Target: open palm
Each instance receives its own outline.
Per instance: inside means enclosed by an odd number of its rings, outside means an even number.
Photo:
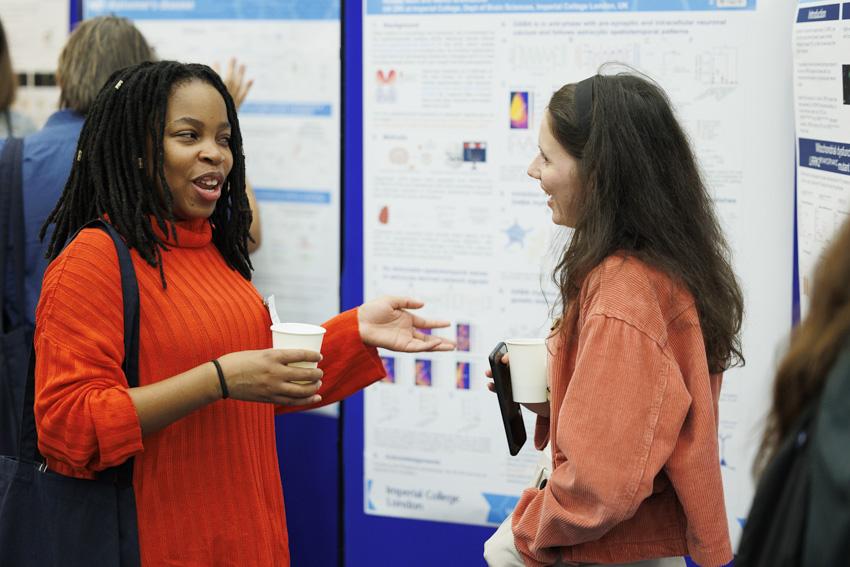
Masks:
[[[400,352],[448,351],[455,349],[454,342],[441,337],[426,334],[420,331],[447,327],[451,324],[447,321],[426,319],[410,313],[406,309],[419,309],[425,304],[415,299],[404,297],[385,296],[361,305],[358,309],[359,331],[364,344]]]

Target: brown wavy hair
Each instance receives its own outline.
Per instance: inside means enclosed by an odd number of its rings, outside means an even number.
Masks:
[[[578,172],[583,190],[578,203],[578,219],[571,239],[563,252],[553,277],[560,290],[560,302],[554,307],[563,315],[578,295],[584,278],[610,254],[623,251],[663,271],[686,286],[695,298],[710,372],[716,373],[744,362],[739,340],[743,313],[743,296],[730,264],[730,251],[715,215],[711,198],[702,179],[687,137],[677,120],[667,96],[657,84],[632,72],[613,75],[595,75],[592,79],[593,92],[589,120],[580,120],[576,113],[575,84],[567,84],[553,94],[548,107],[552,133],[566,151],[579,161]]]
[[[819,397],[825,385],[825,380],[850,332],[850,225],[850,221],[846,221],[837,233],[819,261],[814,277],[808,314],[793,332],[789,347],[779,366],[773,388],[773,399],[761,445],[754,466],[754,473],[760,474],[780,443],[784,439],[806,407]]]

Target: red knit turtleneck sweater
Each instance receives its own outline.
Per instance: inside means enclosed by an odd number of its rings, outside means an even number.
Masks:
[[[98,229],[82,231],[47,269],[36,317],[36,413],[41,451],[52,470],[67,475],[92,478],[93,473],[135,456],[134,478],[142,562],[146,566],[252,566],[289,565],[288,540],[274,434],[274,406],[226,399],[202,408],[144,439],[121,366],[123,355],[123,308],[117,255],[110,237]],[[206,220],[177,224],[177,238],[162,258],[168,289],[162,287],[158,268],[153,268],[132,251],[140,292],[140,386],[169,378],[230,352],[271,347],[269,315],[253,285],[227,266],[211,240],[211,226]],[[366,348],[359,339],[356,311],[349,311],[323,324],[328,329],[323,346],[323,404],[336,401],[384,376],[376,350]]]

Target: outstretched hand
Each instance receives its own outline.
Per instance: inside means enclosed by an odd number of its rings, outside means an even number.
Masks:
[[[228,65],[228,70],[226,75],[221,78],[231,96],[238,111],[248,94],[253,84],[253,79],[245,80],[245,71],[246,69],[244,64],[237,64],[236,58],[231,58]],[[221,76],[221,72],[218,63],[214,63],[212,68]]]
[[[424,302],[406,297],[385,296],[366,303],[358,307],[358,320],[361,339],[366,345],[402,352],[451,351],[456,347],[454,342],[442,337],[426,334],[420,331],[448,327],[451,323],[447,321],[425,319],[407,311],[407,309],[418,309],[424,306]]]

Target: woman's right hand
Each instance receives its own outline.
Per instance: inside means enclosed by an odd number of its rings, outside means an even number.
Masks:
[[[546,402],[536,403],[521,403],[522,406],[536,414],[542,417],[550,417],[550,402]],[[490,391],[495,393],[495,385],[493,379],[492,371],[489,369],[485,369],[485,374],[490,380],[488,381],[487,386]],[[509,366],[509,355],[506,353],[501,360],[502,363]]]
[[[323,373],[320,369],[292,367],[286,365],[295,362],[317,362],[322,358],[318,352],[293,349],[267,349],[261,350],[236,352],[225,355],[218,359],[227,384],[230,397],[239,400],[271,403],[288,406],[301,406],[319,403],[322,399],[318,394]],[[297,381],[305,384],[293,383]]]

